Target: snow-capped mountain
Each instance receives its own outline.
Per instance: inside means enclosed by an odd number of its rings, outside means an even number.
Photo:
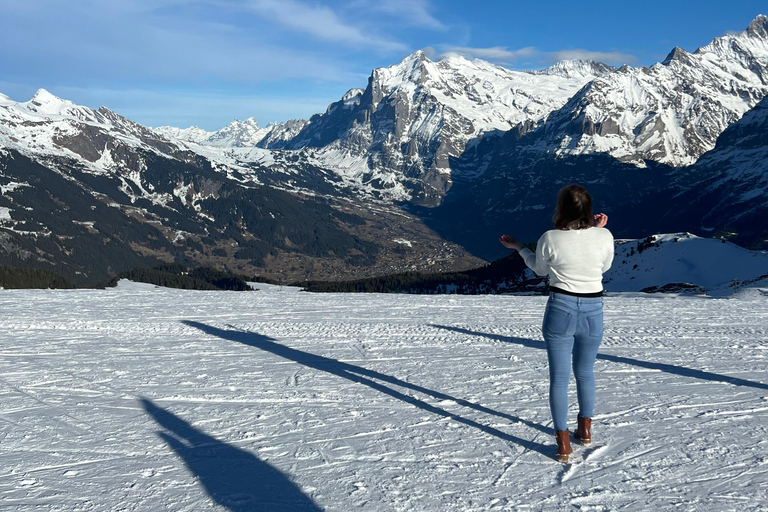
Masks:
[[[648,160],[676,166],[693,164],[703,153],[713,148],[719,135],[768,94],[768,16],[758,16],[744,32],[716,38],[709,44],[691,53],[676,47],[664,61],[649,68],[634,68],[627,66],[594,79],[561,109],[551,115],[539,128],[543,145],[562,154],[606,153],[621,161],[641,166]]]
[[[274,149],[305,150],[306,163],[335,173],[343,186],[384,199],[434,206],[441,203],[455,182],[476,180],[489,167],[494,150],[506,150],[508,143],[497,144],[501,135],[527,136],[524,143],[532,153],[562,155],[604,154],[642,168],[650,161],[673,166],[690,165],[713,147],[718,136],[768,94],[768,18],[759,15],[743,32],[720,37],[692,53],[676,47],[664,61],[649,68],[624,66],[618,70],[595,62],[563,61],[539,72],[511,71],[478,59],[471,61],[453,54],[433,63],[422,51],[414,52],[397,65],[373,70],[366,89],[351,89],[342,99],[308,121],[259,129],[233,124],[200,140],[198,134],[175,136],[206,145],[235,147],[251,145]]]
[[[51,262],[85,252],[50,243],[51,237],[90,238],[88,252],[110,254],[132,264],[148,256],[229,264],[234,268],[279,268],[297,278],[312,276],[317,260],[332,269],[325,276],[364,275],[368,264],[379,274],[392,270],[455,268],[473,260],[451,241],[488,260],[502,254],[496,238],[504,231],[530,242],[551,225],[548,219],[558,187],[571,182],[585,183],[597,201],[595,208],[610,214],[612,231],[620,238],[645,237],[648,233],[684,231],[727,237],[750,248],[766,247],[768,210],[763,199],[768,188],[768,107],[768,18],[759,15],[743,33],[720,37],[691,54],[676,47],[665,61],[648,68],[613,68],[594,62],[564,61],[541,71],[511,71],[489,63],[450,55],[435,63],[418,51],[394,66],[374,70],[365,89],[353,89],[312,119],[259,126],[252,117],[212,132],[194,128],[147,128],[103,107],[93,110],[41,91],[24,103],[0,94],[0,245],[7,253]],[[88,266],[81,260],[72,263],[70,276]]]
[[[117,273],[138,266],[153,266],[162,261],[186,261],[219,266],[250,275],[265,272],[291,280],[312,277],[355,276],[375,272],[461,267],[480,261],[426,229],[418,219],[386,205],[356,202],[352,197],[340,205],[316,193],[297,195],[259,182],[259,175],[271,177],[297,173],[297,169],[286,170],[285,163],[275,162],[281,153],[257,148],[204,145],[160,134],[102,107],[96,110],[80,106],[41,90],[28,102],[16,102],[4,95],[0,100],[0,264],[45,268],[60,273],[79,285],[104,282]],[[304,178],[280,178],[280,188],[306,188],[307,180],[316,180],[315,191],[328,191],[322,172],[303,167]],[[400,238],[418,242],[408,250],[403,250]]]
[[[264,128],[260,127],[254,118],[249,118],[243,121],[235,120],[223,128],[212,132],[206,131],[194,126],[185,129],[166,126],[153,128],[154,131],[172,140],[184,141],[202,145],[230,148],[257,147],[277,146],[281,142],[295,137],[308,122],[304,120],[290,120],[284,123],[272,123]]]
[[[651,161],[673,166],[690,165],[714,146],[718,136],[768,94],[768,18],[760,15],[741,33],[719,37],[692,53],[676,47],[664,61],[649,68],[624,66],[619,69],[588,61],[562,61],[542,71],[511,71],[481,60],[449,55],[435,63],[419,50],[393,66],[373,70],[366,89],[353,89],[309,121],[296,121],[260,128],[253,120],[237,121],[216,132],[203,132],[193,129],[157,129],[171,138],[206,146],[227,148],[250,147],[303,150],[301,163],[333,172],[343,187],[388,200],[434,206],[442,202],[455,182],[476,180],[509,146],[509,142],[498,143],[501,135],[526,140],[513,143],[517,151],[522,145],[535,154],[558,156],[600,154],[643,168]],[[237,161],[247,164],[250,154],[240,152]]]
[[[55,158],[74,159],[93,172],[116,172],[129,181],[134,180],[142,169],[146,167],[139,152],[146,152],[193,164],[199,156],[158,136],[155,132],[104,107],[94,110],[57,97],[41,88],[28,102],[16,102],[4,95],[0,100],[0,148],[8,148],[37,159],[45,159],[55,165]]]
[[[644,69],[624,68],[592,80],[560,109],[535,125],[508,131],[483,155],[487,160],[484,173],[465,184],[456,183],[439,207],[422,213],[440,233],[476,250],[487,259],[499,254],[495,239],[504,232],[532,241],[552,225],[548,220],[559,187],[569,183],[584,183],[598,202],[594,206],[615,219],[611,229],[622,238],[644,237],[653,232],[691,231],[699,235],[724,236],[752,249],[768,247],[768,225],[760,218],[764,202],[761,195],[768,171],[762,163],[767,145],[763,141],[759,100],[768,94],[767,18],[759,15],[745,32],[722,37],[697,52],[687,65],[676,64],[683,54],[677,50],[668,63]],[[648,127],[629,132],[607,133],[613,120],[631,120],[635,111],[644,117],[662,115],[676,122],[649,121]],[[658,148],[637,145],[644,130],[654,126]],[[589,117],[609,111],[598,106],[617,105],[617,97],[627,101],[607,118]],[[648,80],[664,76],[677,81],[657,82],[652,92]],[[679,105],[667,102],[659,90],[679,98]],[[675,162],[701,159],[701,163],[680,166]],[[748,133],[755,133],[744,141],[753,147],[742,147],[740,140]],[[600,145],[607,140],[615,142],[613,149]],[[746,121],[743,127],[739,121],[743,113]],[[590,119],[603,122],[590,126]],[[734,74],[726,80],[728,69]],[[733,126],[733,135],[725,128]]]
[[[192,142],[198,144],[203,144],[209,141],[209,140],[216,132],[207,131],[196,126],[192,126],[187,128],[181,128],[169,126],[153,127],[152,130],[164,137],[171,139],[177,139],[183,141]]]
[[[340,101],[332,104],[324,114],[313,116],[303,130],[281,147],[292,149],[317,148],[311,154],[312,161],[341,175],[346,182],[385,198],[436,205],[447,192],[453,180],[469,179],[483,171],[480,138],[504,132],[518,125],[539,121],[561,106],[584,85],[596,77],[610,72],[612,68],[597,63],[563,62],[543,72],[511,71],[478,59],[470,61],[456,54],[434,63],[418,50],[396,65],[373,70],[366,89],[351,89]],[[458,160],[470,153],[479,155],[471,164],[462,166]]]

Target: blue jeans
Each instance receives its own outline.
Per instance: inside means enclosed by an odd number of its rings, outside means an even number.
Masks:
[[[550,293],[544,317],[542,329],[548,356],[550,384],[549,398],[555,431],[567,430],[568,398],[567,393],[572,364],[577,386],[577,393],[580,416],[592,418],[595,401],[595,385],[593,369],[603,332],[603,299],[575,297],[558,293]]]

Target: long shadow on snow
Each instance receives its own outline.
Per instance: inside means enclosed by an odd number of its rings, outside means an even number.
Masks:
[[[727,383],[739,386],[746,386],[761,389],[768,389],[768,384],[748,380],[689,368],[662,363],[645,361],[625,357],[606,354],[598,354],[597,359],[618,363],[627,364],[687,377]],[[542,349],[546,348],[543,342],[536,342],[532,340],[511,337],[453,327],[432,324],[433,327],[474,336],[480,336],[499,341],[517,344],[531,348]]]
[[[295,485],[287,476],[250,453],[222,442],[193,427],[185,421],[147,399],[140,399],[144,408],[164,430],[157,433],[184,461],[188,468],[200,481],[209,495],[219,504],[234,512],[247,512],[264,511],[287,512],[296,511],[321,512],[320,508]]]
[[[407,395],[370,379],[376,379],[428,395],[441,400],[449,400],[468,408],[524,424],[545,433],[554,435],[554,430],[536,423],[490,409],[486,407],[436,391],[425,388],[384,374],[330,358],[309,353],[281,345],[271,338],[257,333],[244,331],[224,330],[194,321],[181,321],[185,324],[199,329],[208,334],[224,339],[252,346],[306,366],[333,374],[353,382],[362,384],[421,409],[472,427],[506,441],[512,442],[550,457],[554,455],[553,446],[523,439],[444,410],[417,398]]]

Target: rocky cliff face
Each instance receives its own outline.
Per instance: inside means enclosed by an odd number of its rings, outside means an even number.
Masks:
[[[325,113],[314,116],[296,136],[283,144],[269,146],[293,149],[312,149],[310,155],[314,162],[339,174],[346,184],[386,199],[429,205],[438,205],[455,180],[470,179],[483,171],[482,155],[470,165],[463,165],[458,161],[468,152],[475,154],[481,137],[494,137],[520,124],[531,123],[545,118],[551,111],[564,105],[570,96],[595,77],[611,71],[609,67],[595,63],[565,62],[543,72],[534,73],[510,71],[480,60],[469,61],[456,55],[437,62],[430,61],[423,52],[416,52],[397,65],[374,70],[365,89],[353,89],[340,101],[331,105]]]

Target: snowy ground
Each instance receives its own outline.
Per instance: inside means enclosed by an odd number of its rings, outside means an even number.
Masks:
[[[270,287],[254,293],[178,291],[123,283],[116,290],[0,291],[0,510],[108,511],[305,510],[349,511],[580,510],[764,510],[768,505],[768,294],[755,289],[729,299],[628,294],[606,298],[606,334],[597,365],[598,404],[593,431],[596,448],[575,447],[583,462],[569,466],[557,463],[547,401],[546,360],[539,329],[545,298],[541,297],[483,296],[317,295]]]

